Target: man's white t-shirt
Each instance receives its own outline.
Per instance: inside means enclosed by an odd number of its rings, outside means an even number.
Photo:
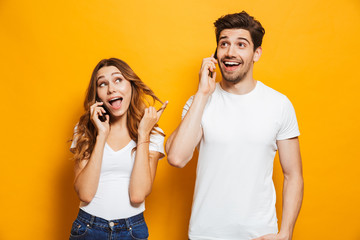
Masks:
[[[201,123],[203,134],[199,147],[199,151],[196,182],[189,231],[189,239],[194,240],[218,239],[225,240],[245,240],[255,238],[266,234],[278,232],[275,204],[276,200],[276,194],[272,178],[273,170],[273,163],[277,147],[276,141],[296,137],[300,135],[294,108],[286,96],[268,87],[258,80],[256,86],[249,94],[237,95],[224,91],[218,82],[214,92],[209,99],[205,107]],[[184,107],[182,117],[184,118],[192,103],[193,97],[191,97]]]
[[[129,185],[136,152],[131,153],[136,144],[132,139],[125,147],[115,152],[106,142],[104,149],[99,181],[97,191],[92,201],[88,204],[81,202],[80,207],[81,209],[90,214],[107,220],[111,220],[127,218],[139,214],[145,210],[145,202],[144,202],[136,206],[131,205],[129,194]],[[156,151],[161,153],[161,158],[164,157],[164,136],[153,133],[150,137],[149,151]],[[76,147],[76,141],[74,140],[70,149]],[[163,132],[160,128],[156,128],[158,131]]]

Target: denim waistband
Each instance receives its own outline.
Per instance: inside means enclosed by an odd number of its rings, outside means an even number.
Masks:
[[[134,216],[128,218],[122,219],[107,220],[99,217],[94,216],[88,213],[81,209],[79,209],[78,218],[78,219],[82,221],[86,224],[91,227],[95,225],[95,226],[105,228],[110,228],[114,230],[117,229],[130,229],[132,225],[133,226],[141,223],[144,222],[144,218],[143,213],[138,214]]]

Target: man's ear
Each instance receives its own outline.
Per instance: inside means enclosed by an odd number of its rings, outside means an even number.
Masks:
[[[262,47],[260,46],[255,50],[253,58],[254,63],[255,62],[257,62],[259,60],[262,53]]]

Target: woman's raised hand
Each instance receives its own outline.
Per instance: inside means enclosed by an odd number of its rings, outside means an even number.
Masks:
[[[146,108],[144,114],[144,115],[140,122],[138,129],[138,135],[141,136],[149,136],[151,131],[156,123],[158,122],[160,118],[168,103],[168,101],[166,101],[158,111],[153,107]]]
[[[102,107],[103,103],[104,102],[97,102],[91,106],[90,109],[90,118],[97,130],[97,134],[100,135],[104,135],[107,137],[109,133],[110,128],[109,121],[110,118],[108,114],[105,114],[106,112],[104,108]],[[107,119],[103,122],[98,118],[101,116],[102,116],[105,115],[105,119]]]

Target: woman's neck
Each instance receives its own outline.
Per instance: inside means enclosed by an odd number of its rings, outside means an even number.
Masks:
[[[107,144],[115,151],[117,151],[121,149],[127,145],[131,139],[127,126],[127,119],[126,115],[125,115],[118,118],[112,118],[111,121],[110,128],[110,132],[107,139]]]
[[[125,114],[121,116],[116,118],[117,117],[112,117],[110,121],[111,128],[116,129],[127,129],[127,114]]]

